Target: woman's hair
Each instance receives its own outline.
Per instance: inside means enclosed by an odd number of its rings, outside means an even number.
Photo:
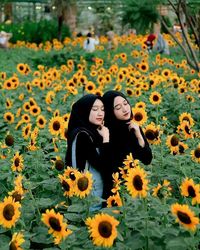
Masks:
[[[88,39],[87,37],[87,44],[91,43],[90,42],[90,39],[88,38],[92,37],[92,34],[89,32],[87,35]]]

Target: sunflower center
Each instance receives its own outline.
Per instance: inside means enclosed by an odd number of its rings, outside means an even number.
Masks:
[[[87,177],[84,176],[84,177],[79,178],[78,183],[77,184],[80,191],[84,191],[87,190],[89,182]]]
[[[143,117],[141,113],[136,113],[134,117],[134,118],[136,121],[140,121],[144,118]]]
[[[9,221],[12,220],[13,217],[15,213],[14,212],[14,208],[12,204],[9,204],[5,206],[3,210],[3,215],[5,219]]]
[[[43,119],[39,119],[39,122],[42,126],[44,123]]]
[[[11,243],[9,247],[9,250],[17,250],[17,248],[15,242],[16,241],[12,242]]]
[[[196,148],[198,149],[195,149],[194,154],[196,158],[200,158],[200,148]]]
[[[57,131],[60,129],[60,123],[57,121],[56,120],[53,124],[53,128],[56,132]]]
[[[153,140],[156,138],[155,135],[154,131],[150,129],[145,132],[145,136],[148,138],[146,139]]]
[[[143,182],[140,176],[138,175],[136,175],[133,180],[133,186],[134,186],[136,190],[141,191],[143,187]]]
[[[62,170],[64,167],[64,162],[61,160],[56,160],[55,164],[55,168],[58,170]]]
[[[153,101],[156,102],[159,100],[159,97],[156,95],[153,96]]]
[[[33,113],[37,113],[38,109],[37,111],[37,108],[34,108],[33,111]]]
[[[20,162],[19,158],[16,158],[14,162],[14,164],[17,168],[19,166]]]
[[[185,224],[190,224],[191,222],[191,220],[187,213],[186,213],[179,211],[178,210],[177,215],[178,217],[181,222]]]
[[[186,133],[189,134],[190,134],[190,129],[186,124],[185,129]]]
[[[17,202],[17,201],[21,201],[22,197],[16,190],[12,195],[13,199]]]
[[[56,231],[61,231],[61,228],[59,220],[54,217],[52,217],[49,219],[49,223],[52,228]]]
[[[72,181],[73,179],[73,182],[76,178],[74,172],[70,172],[69,176]]]
[[[66,181],[62,181],[62,187],[63,187],[65,191],[69,191],[70,190],[70,186]]]
[[[184,153],[184,147],[181,145],[179,145],[179,151],[180,153]]]
[[[109,238],[111,236],[112,232],[112,226],[109,222],[105,221],[103,221],[99,223],[98,230],[100,234],[103,238]]]
[[[196,197],[196,194],[194,188],[191,186],[189,186],[188,189],[189,196],[193,197],[191,198]]]
[[[112,200],[111,203],[112,207],[117,206],[118,206],[117,202],[114,200]]]
[[[179,138],[178,140],[177,136],[173,135],[171,139],[171,145],[173,146],[177,146],[179,143]]]
[[[7,146],[12,146],[14,143],[14,139],[12,135],[7,135],[5,139],[5,142]]]
[[[7,115],[7,120],[10,121],[11,120],[11,116],[9,115]]]

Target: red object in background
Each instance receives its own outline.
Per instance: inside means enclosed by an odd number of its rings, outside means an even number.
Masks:
[[[147,41],[146,39],[145,43],[147,46],[148,47],[151,49],[153,48],[153,42],[156,38],[157,37],[153,34],[151,34],[147,37]]]

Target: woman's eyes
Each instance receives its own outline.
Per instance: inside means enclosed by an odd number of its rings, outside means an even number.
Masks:
[[[95,107],[91,109],[94,111],[98,111],[100,109],[102,111],[104,111],[104,107],[98,108],[99,107]]]

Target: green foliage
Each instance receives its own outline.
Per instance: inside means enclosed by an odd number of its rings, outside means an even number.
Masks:
[[[136,29],[138,33],[142,33],[143,34],[148,30],[152,28],[153,23],[157,22],[158,18],[158,11],[157,13],[156,7],[157,1],[149,0],[140,1],[134,0],[129,0],[125,3],[123,13],[123,23],[126,24],[130,24],[131,28],[135,28]]]
[[[37,22],[26,21],[20,24],[18,23],[4,24],[0,24],[0,30],[3,30],[7,32],[11,32],[13,35],[11,39],[9,40],[14,43],[18,41],[23,41],[27,42],[36,43],[38,44],[47,41],[51,41],[55,38],[57,38],[58,28],[57,22],[54,20],[50,21],[46,20],[41,20],[43,21]],[[64,37],[69,37],[70,35],[69,27],[67,26],[63,26],[62,31],[62,39],[66,38]]]

